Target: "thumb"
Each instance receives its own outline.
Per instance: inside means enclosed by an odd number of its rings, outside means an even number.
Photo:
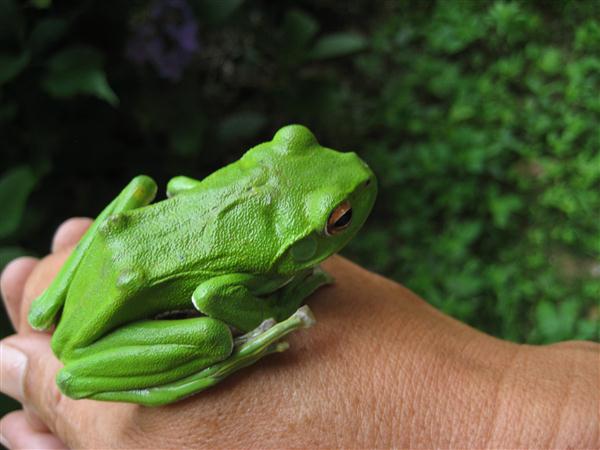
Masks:
[[[18,401],[31,407],[42,419],[45,423],[53,429],[56,422],[56,417],[62,413],[62,403],[66,400],[54,382],[55,375],[61,367],[61,363],[55,358],[50,349],[50,336],[42,333],[30,333],[22,335],[14,335],[0,341],[0,391]]]
[[[72,442],[86,422],[93,420],[91,416],[101,419],[102,414],[98,408],[90,408],[86,401],[75,401],[63,395],[58,388],[55,381],[56,373],[61,369],[62,365],[56,358],[50,349],[50,335],[43,333],[29,333],[14,335],[9,337],[0,342],[0,391],[24,405],[39,416],[52,432],[66,443]]]
[[[29,333],[10,336],[0,342],[0,391],[20,402],[37,414],[56,436],[68,445],[80,446],[83,441],[93,441],[98,437],[93,434],[99,425],[101,430],[104,425],[115,429],[120,416],[122,422],[124,407],[117,411],[121,405],[109,405],[87,400],[73,400],[63,395],[56,385],[55,378],[62,365],[53,354],[50,348],[50,335],[43,333]],[[81,433],[88,430],[86,434]]]

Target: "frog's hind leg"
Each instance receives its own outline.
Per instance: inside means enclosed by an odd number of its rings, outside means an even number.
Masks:
[[[122,389],[106,389],[84,392],[86,397],[98,400],[131,402],[153,407],[174,402],[213,386],[232,373],[257,361],[268,354],[283,351],[289,347],[287,343],[279,340],[294,330],[311,326],[316,322],[308,306],[303,306],[289,318],[276,324],[271,319],[240,339],[236,339],[233,351],[221,359],[207,364],[205,359],[200,358],[200,364],[193,360],[178,370],[179,377],[168,382],[159,383],[157,379],[150,379],[147,374],[141,377],[144,387],[128,388],[122,383],[126,381],[123,377],[112,380],[114,386]],[[134,361],[124,365],[140,372],[136,367],[152,367],[155,373],[165,367],[150,364],[151,352],[142,353],[138,356],[146,355],[139,359],[131,355],[126,360],[122,350],[114,349],[127,361]],[[106,361],[93,367],[89,365],[86,369],[89,379],[79,381],[82,385],[93,386],[107,386],[104,382],[109,380],[105,375],[96,379]],[[185,355],[183,349],[174,348],[172,353],[165,363],[173,365],[173,355]],[[72,383],[77,383],[77,377],[71,372],[66,378],[72,377]],[[112,359],[106,358],[112,362],[112,368],[120,366]],[[214,320],[206,317],[192,320]],[[225,350],[225,344],[221,344],[221,350]],[[64,375],[59,374],[59,383]],[[211,340],[215,340],[215,335],[211,335]],[[146,338],[155,340],[156,336]],[[171,376],[176,372],[170,371]],[[64,370],[70,370],[68,366]]]
[[[62,392],[73,398],[101,398],[108,395],[111,400],[127,401],[131,391],[143,401],[145,393],[150,388],[172,382],[188,376],[228,357],[233,349],[233,339],[229,327],[222,322],[208,317],[186,319],[174,320],[148,320],[133,323],[120,328],[90,346],[72,352],[64,367],[57,376],[57,383]]]
[[[99,215],[84,235],[63,266],[55,279],[48,289],[33,302],[28,318],[31,326],[39,330],[50,328],[55,321],[64,303],[69,285],[82,259],[98,232],[99,227],[108,219],[115,214],[147,205],[155,198],[157,188],[156,184],[151,178],[142,175],[134,178],[125,188]]]

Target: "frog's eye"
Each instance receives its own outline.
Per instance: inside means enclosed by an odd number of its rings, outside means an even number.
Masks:
[[[334,235],[340,232],[349,227],[352,219],[352,208],[350,202],[346,200],[336,207],[331,213],[328,219],[326,229],[325,231],[327,235]]]

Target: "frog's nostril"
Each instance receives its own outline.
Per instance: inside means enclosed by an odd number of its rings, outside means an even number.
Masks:
[[[364,183],[365,188],[369,186],[371,183],[371,179],[368,179],[365,183],[365,185]]]

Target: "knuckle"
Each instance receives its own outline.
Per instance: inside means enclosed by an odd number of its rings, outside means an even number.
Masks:
[[[60,391],[52,379],[47,384],[39,395],[38,405],[41,409],[40,414],[47,425],[55,434],[66,441],[72,428],[70,409],[67,405],[68,401],[64,394]]]
[[[65,406],[65,397],[59,389],[55,382],[53,374],[56,369],[47,361],[38,359],[38,363],[30,364],[24,381],[24,394],[25,400],[52,430],[57,430],[60,426],[60,419],[69,411]]]

